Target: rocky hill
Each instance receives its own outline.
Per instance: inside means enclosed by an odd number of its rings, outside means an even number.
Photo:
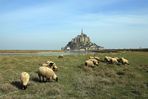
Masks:
[[[80,32],[82,33],[74,38],[69,42],[68,43],[64,48],[64,50],[78,50],[79,52],[79,50],[83,51],[90,50],[97,50],[102,48],[104,47],[99,46],[96,44],[91,42],[90,38],[85,34],[84,35],[83,31]]]

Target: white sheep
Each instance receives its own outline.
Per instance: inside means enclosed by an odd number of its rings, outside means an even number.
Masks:
[[[44,81],[44,77],[46,81],[50,80],[54,80],[58,81],[58,77],[57,76],[53,70],[47,67],[42,67],[44,66],[40,67],[39,66],[38,73],[37,71],[39,78],[40,81]]]
[[[41,66],[48,67],[54,70],[55,71],[59,70],[58,69],[58,68],[54,62],[52,61],[48,61],[45,63],[41,64]]]
[[[117,60],[121,59],[118,57],[113,57],[116,58]]]
[[[117,64],[118,62],[117,58],[111,58],[110,61],[112,64]]]
[[[49,67],[54,71],[58,71],[58,66],[57,68],[56,64],[54,64],[51,66]]]
[[[22,72],[20,76],[21,88],[25,90],[27,87],[30,77],[30,75],[26,72]]]
[[[48,63],[46,64],[53,63],[53,61],[49,60],[45,62]]]
[[[113,57],[105,56],[104,61],[110,63],[111,63],[111,58]]]
[[[64,57],[63,53],[62,55],[59,55],[58,58],[64,58]]]
[[[126,64],[130,65],[129,64],[129,61],[126,59],[122,57],[121,59],[120,57],[120,62],[125,65]]]
[[[44,63],[40,65],[43,66],[48,67],[50,65],[46,63]]]
[[[93,61],[89,60],[86,60],[85,62],[85,66],[92,67],[94,67],[95,66]]]
[[[93,58],[96,59],[98,61],[100,61],[100,58],[96,56],[96,57]]]
[[[45,67],[49,65],[48,62],[50,61],[47,61],[41,64],[38,65],[44,66],[45,66]]]
[[[89,56],[89,59],[94,59],[94,57],[93,56]]]
[[[94,63],[94,65],[98,65],[99,63],[99,61],[95,59],[88,59]]]
[[[48,61],[46,62],[50,65],[47,66],[55,71],[59,70],[58,69],[58,68],[54,62],[52,61]]]

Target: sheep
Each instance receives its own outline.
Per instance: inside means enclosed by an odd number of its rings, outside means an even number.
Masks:
[[[115,63],[118,64],[118,62],[117,58],[111,58],[110,61],[113,65]]]
[[[54,62],[52,61],[48,61],[45,63],[41,64],[41,66],[48,67],[54,70],[55,71],[59,70],[58,69],[58,68]]]
[[[55,71],[59,70],[58,69],[58,68],[55,63],[51,61],[47,61],[47,62],[49,65],[47,66]]]
[[[47,64],[49,64],[49,67],[53,65],[54,64],[56,64],[52,61],[47,61]]]
[[[94,67],[95,66],[93,61],[89,60],[86,60],[85,62],[85,66],[92,67]]]
[[[47,61],[41,64],[39,64],[39,65],[47,67],[49,66],[49,62],[51,61]]]
[[[100,58],[98,57],[94,57],[94,59],[97,59],[95,60],[100,61]]]
[[[46,81],[51,80],[59,81],[58,80],[58,78],[54,71],[50,68],[41,66],[40,68],[39,66],[38,73],[37,71],[38,75],[40,81],[44,81],[44,77]]]
[[[46,63],[44,63],[40,65],[43,66],[48,67],[50,65]]]
[[[113,57],[116,58],[117,60],[121,59],[118,57]]]
[[[54,71],[58,71],[58,66],[57,68],[56,64],[53,64],[50,68]]]
[[[93,56],[89,56],[89,59],[94,59],[94,57]]]
[[[58,58],[64,58],[63,54],[61,55],[59,55]]]
[[[94,65],[98,65],[99,63],[99,61],[95,59],[88,59],[94,63]]]
[[[104,61],[110,63],[111,63],[111,58],[113,57],[105,56]]]
[[[30,75],[26,72],[22,72],[20,76],[21,88],[25,90],[27,87],[30,77]]]
[[[53,61],[49,60],[45,62],[48,64],[53,63]]]
[[[122,57],[122,58],[119,59],[119,60],[123,65],[128,64],[129,66],[129,61],[126,59]]]

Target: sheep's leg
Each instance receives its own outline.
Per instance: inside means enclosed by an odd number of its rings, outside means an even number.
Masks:
[[[21,80],[20,83],[20,89],[23,89],[23,84]]]
[[[24,85],[21,85],[21,89],[24,89]]]
[[[45,83],[44,79],[44,76],[42,76],[43,83],[44,81]]]
[[[38,74],[40,83],[42,81],[41,78],[42,78],[40,74]]]
[[[27,85],[22,85],[21,88],[23,90],[25,90],[27,87]]]
[[[48,78],[46,78],[47,83],[50,79]]]
[[[50,76],[49,81],[52,81],[53,77],[51,77]]]
[[[48,82],[49,81],[50,83],[51,79],[51,76],[50,78],[46,78]]]
[[[48,82],[48,78],[46,76],[45,79],[46,77],[46,82]]]
[[[47,80],[45,76],[43,76],[43,82],[46,82]]]
[[[87,63],[85,63],[85,66],[87,66]]]

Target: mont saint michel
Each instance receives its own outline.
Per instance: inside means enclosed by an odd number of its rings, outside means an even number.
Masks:
[[[84,32],[83,34],[83,30],[81,30],[81,34],[76,36],[77,37],[75,37],[70,41],[68,43],[64,48],[64,50],[80,51],[97,50],[104,48],[102,46],[98,46],[98,45],[92,42],[91,41],[89,36],[87,36]]]

